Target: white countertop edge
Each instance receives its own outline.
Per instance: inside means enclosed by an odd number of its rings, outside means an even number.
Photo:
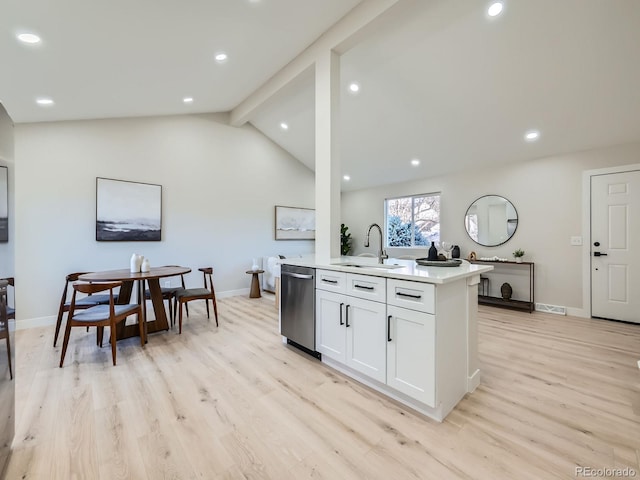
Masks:
[[[403,280],[416,281],[425,283],[444,284],[490,271],[494,269],[492,265],[471,264],[464,259],[461,266],[453,267],[429,267],[419,265],[413,260],[390,258],[384,261],[384,264],[399,265],[403,267],[386,269],[377,267],[378,263],[376,258],[345,256],[333,259],[328,263],[317,263],[314,255],[300,258],[280,259],[279,263],[284,264],[336,271]],[[340,265],[346,263],[353,263],[359,265],[359,267]],[[373,266],[367,269],[367,265]]]

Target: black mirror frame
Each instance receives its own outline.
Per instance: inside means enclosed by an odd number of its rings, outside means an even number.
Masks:
[[[495,194],[486,194],[488,195],[483,195],[477,198],[470,204],[465,213],[463,220],[464,228],[467,234],[472,241],[478,245],[486,247],[495,247],[503,245],[513,238],[517,230],[519,221],[519,215],[517,210],[515,206],[509,199],[504,196]],[[513,208],[516,214],[516,225],[511,235],[503,242],[498,244],[492,245],[487,245],[479,242],[473,239],[470,234],[467,228],[467,224],[466,219],[470,208],[479,200],[487,197],[498,197],[502,198],[508,202]],[[509,220],[506,221],[509,222]]]

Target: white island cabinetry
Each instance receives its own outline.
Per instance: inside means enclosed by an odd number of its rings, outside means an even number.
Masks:
[[[440,422],[468,392],[472,392],[479,383],[480,375],[477,356],[477,290],[480,274],[493,268],[466,263],[454,268],[418,266],[412,261],[389,259],[387,264],[367,263],[368,259],[343,257],[329,264],[318,264],[310,260],[286,260],[282,262],[316,267],[316,350],[321,353],[323,363]]]
[[[316,350],[323,355],[343,364],[354,370],[380,382],[385,382],[386,376],[385,315],[386,311],[385,298],[385,279],[354,274],[336,275],[336,272],[328,272],[318,271],[316,289]],[[381,301],[368,300],[374,298]],[[332,283],[335,279],[339,283]],[[335,293],[342,291],[347,293]]]
[[[387,385],[432,407],[436,407],[435,351],[436,347],[435,300],[435,285],[389,279],[387,291],[387,309],[389,329],[387,351]]]

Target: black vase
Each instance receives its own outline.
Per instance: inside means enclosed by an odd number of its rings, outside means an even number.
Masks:
[[[434,242],[431,242],[431,245],[428,251],[428,256],[427,260],[431,261],[435,261],[438,260],[438,254],[437,249]]]
[[[451,254],[452,258],[460,258],[460,249],[458,245],[454,245]]]

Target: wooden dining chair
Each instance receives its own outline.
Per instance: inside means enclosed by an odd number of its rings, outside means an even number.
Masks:
[[[163,301],[167,299],[168,305],[169,315],[171,326],[173,326],[175,318],[173,311],[173,303],[177,292],[185,289],[184,275],[180,273],[181,286],[171,287],[161,287],[162,297]],[[145,289],[145,299],[147,300],[151,299],[151,293],[149,289]],[[185,303],[186,314],[187,312],[187,317],[189,316],[188,307]],[[167,267],[179,267],[176,265],[167,265]]]
[[[60,302],[56,324],[53,345],[55,348],[60,330],[63,317],[65,312],[69,312],[71,302],[68,297],[68,288],[70,284],[78,280],[78,277],[88,272],[75,272],[67,275],[65,279],[65,284]],[[76,299],[75,310],[86,309],[101,304],[109,304],[110,294],[98,294],[96,295],[90,295],[78,298]],[[117,295],[115,295],[115,301],[117,301]]]
[[[74,289],[72,296],[67,319],[59,368],[62,368],[69,340],[71,328],[78,326],[83,327],[94,326],[98,327],[98,342],[101,346],[104,327],[110,327],[110,339],[113,365],[116,366],[116,324],[123,321],[128,317],[135,314],[138,322],[141,346],[144,347],[145,341],[145,328],[143,320],[141,304],[129,304],[119,305],[115,304],[115,296],[113,290],[121,286],[123,282],[93,283],[81,283],[77,282],[72,284]],[[109,303],[97,305],[77,311],[76,302],[76,296],[78,292],[90,295],[107,290],[109,291]]]
[[[11,308],[8,304],[8,300],[6,298],[5,300],[6,312],[8,320],[9,319],[15,319],[15,306]],[[14,300],[15,298],[15,278],[13,277],[8,277],[6,278],[1,278],[0,281],[6,281],[10,287],[11,286],[14,290]]]
[[[212,267],[198,268],[199,271],[203,272],[204,288],[200,288],[182,289],[176,292],[175,296],[174,311],[174,316],[179,309],[179,332],[181,335],[182,325],[182,305],[186,305],[188,302],[196,300],[205,300],[207,313],[207,318],[210,318],[210,313],[208,300],[212,301],[216,322],[216,326],[218,326],[218,317],[216,297],[212,279],[213,271]]]
[[[11,353],[10,334],[8,318],[7,297],[7,285],[9,284],[7,280],[5,279],[0,280],[0,339],[6,339],[6,344],[8,359],[8,364],[10,376],[10,379],[13,379]]]

